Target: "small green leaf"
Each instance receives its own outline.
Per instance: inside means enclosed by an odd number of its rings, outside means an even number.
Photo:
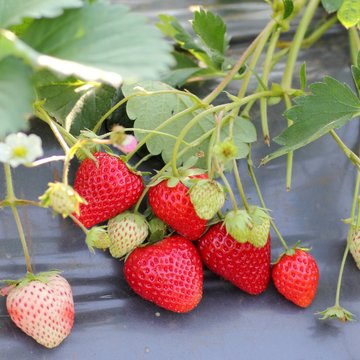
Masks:
[[[306,87],[307,81],[306,68],[306,64],[305,62],[301,65],[300,72],[300,82],[301,86],[300,86],[302,91],[304,91]]]
[[[188,79],[199,71],[199,67],[195,67],[190,68],[185,68],[175,69],[168,72],[167,72],[161,76],[161,81],[173,87],[181,87]]]
[[[226,25],[221,17],[209,11],[205,11],[204,9],[199,9],[201,10],[195,12],[194,17],[192,24],[193,29],[200,39],[204,45],[206,49],[208,54],[212,60],[214,64],[218,67],[223,63],[225,51],[227,50],[229,44],[229,40],[226,34]]]
[[[325,77],[323,82],[315,83],[310,85],[311,94],[299,97],[295,99],[296,105],[289,109],[285,114],[287,118],[294,121],[294,124],[281,133],[274,141],[283,146],[278,150],[266,157],[261,163],[265,163],[275,158],[297,149],[317,139],[332,129],[342,126],[347,122],[360,114],[360,101],[348,86],[330,77]]]
[[[171,188],[176,187],[180,180],[178,178],[172,177],[168,179],[167,182],[167,186]]]
[[[256,129],[253,123],[249,120],[245,118],[241,117],[237,117],[235,120],[234,125],[234,140],[236,144],[237,139],[239,142],[246,143],[251,143],[256,141],[257,139],[257,134]]]
[[[342,4],[340,8],[337,13],[338,18],[341,23],[347,28],[349,28],[356,25],[360,22],[360,1],[358,0],[343,0]]]
[[[50,18],[56,17],[62,14],[65,9],[82,7],[83,2],[82,0],[7,0],[0,0],[0,28],[7,28],[11,25],[16,25],[21,23],[24,18],[33,18],[38,19],[43,17]]]
[[[64,14],[54,19],[42,19],[31,24],[22,36],[22,40],[32,48],[23,49],[34,66],[46,67],[65,75],[74,75],[88,81],[102,81],[117,87],[123,80],[132,81],[142,78],[155,78],[171,64],[170,45],[162,38],[158,30],[147,23],[144,17],[129,12],[127,7],[119,5],[108,5],[104,3],[95,3],[76,10],[66,10]]]
[[[283,20],[284,20],[289,17],[292,13],[294,9],[294,5],[292,0],[282,0],[284,5],[284,9]]]
[[[321,0],[323,6],[328,13],[332,13],[338,10],[343,2],[343,0]]]
[[[25,121],[32,112],[32,102],[34,98],[34,94],[31,81],[31,73],[30,69],[18,60],[10,57],[1,61],[0,62],[0,117],[1,121],[0,132],[0,138],[3,138],[6,134],[19,131],[27,128],[27,124]]]
[[[72,78],[65,79],[61,80],[53,74],[48,71],[42,71],[35,76],[37,81],[36,88],[38,98],[45,100],[43,106],[47,112],[65,127],[69,131],[75,135],[79,135],[80,131],[87,128],[92,129],[100,118],[111,106],[113,98],[115,94],[115,89],[109,86],[99,83],[89,83]]]

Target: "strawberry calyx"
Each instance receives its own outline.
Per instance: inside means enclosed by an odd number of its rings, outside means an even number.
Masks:
[[[167,230],[167,225],[160,219],[156,217],[155,217],[148,221],[149,231],[150,234],[147,240],[148,243],[153,243],[157,242],[161,240],[165,237]]]
[[[244,209],[236,210],[229,211],[226,215],[224,220],[224,224],[226,228],[227,233],[231,235],[234,239],[240,243],[244,243],[247,242],[250,236],[251,229],[253,228],[253,222],[251,217],[248,212]]]
[[[95,253],[95,252],[94,248],[98,249],[105,250],[110,247],[110,241],[108,233],[107,234],[106,226],[94,226],[87,232],[85,241],[87,246],[88,246],[90,252]]]
[[[334,305],[334,306],[328,308],[323,311],[316,313],[316,315],[321,315],[320,320],[325,320],[331,318],[336,318],[340,321],[343,322],[354,321],[353,317],[355,316],[354,314],[342,307],[338,305]]]
[[[59,270],[52,270],[45,272],[41,272],[37,274],[31,273],[32,272],[27,272],[25,276],[19,279],[15,280],[7,280],[9,279],[0,280],[0,282],[8,284],[8,285],[0,290],[0,295],[4,296],[8,295],[11,290],[17,287],[21,287],[25,286],[31,282],[34,281],[39,281],[45,283],[47,283],[50,279],[52,277],[60,274],[62,272]]]
[[[311,250],[311,248],[302,247],[298,246],[300,245],[300,241],[297,241],[293,247],[287,249],[278,256],[278,258],[271,264],[273,265],[277,264],[283,256],[294,256],[296,252],[296,250],[300,250],[304,252],[310,252]]]

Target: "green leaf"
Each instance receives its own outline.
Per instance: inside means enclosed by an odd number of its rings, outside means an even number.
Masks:
[[[39,67],[45,67],[64,75],[74,75],[84,80],[105,82],[116,87],[124,80],[131,81],[142,78],[155,78],[171,64],[170,46],[161,36],[157,29],[147,24],[144,17],[129,12],[126,7],[119,5],[108,5],[104,3],[95,3],[76,10],[68,10],[62,15],[54,19],[42,19],[31,24],[22,36],[22,40],[30,46],[27,47],[17,39],[13,39],[17,46],[22,48],[22,52],[33,65]]]
[[[0,61],[0,117],[1,121],[0,132],[0,138],[3,138],[6,134],[22,130],[27,128],[26,118],[31,115],[32,109],[32,103],[34,96],[31,80],[31,73],[30,69],[17,59],[12,58],[8,58]]]
[[[115,94],[115,89],[109,86],[98,83],[87,83],[73,78],[69,78],[65,80],[60,79],[48,71],[42,71],[36,76],[37,81],[36,88],[38,99],[45,99],[43,106],[48,113],[52,116],[68,130],[75,135],[79,135],[80,131],[87,128],[92,129],[100,118],[111,107],[113,98]]]
[[[238,117],[235,119],[234,126],[234,140],[236,145],[236,141],[239,141],[245,143],[251,143],[256,141],[257,139],[257,134],[256,129],[253,123],[248,119],[242,117]]]
[[[341,23],[347,28],[349,28],[356,25],[360,22],[360,1],[358,0],[343,0],[342,4],[340,8],[337,13],[338,18]]]
[[[155,129],[170,117],[194,105],[191,99],[185,95],[171,94],[159,94],[161,95],[142,96],[131,98],[127,103],[126,110],[130,119],[135,120],[134,127],[150,130]],[[161,155],[164,161],[167,162],[171,159],[173,147],[175,143],[175,139],[165,136],[155,135],[146,142],[147,147],[150,153],[154,155]],[[141,87],[148,91],[171,90],[174,88],[160,82],[144,81],[144,82],[123,86],[122,90],[125,96],[138,92],[137,87]],[[212,116],[208,116],[204,118],[189,131],[184,140],[188,142],[196,140],[202,135],[214,127],[214,120]],[[161,131],[176,136],[178,136],[184,127],[198,112],[192,112],[182,117],[170,125],[162,128]],[[202,144],[192,148],[187,152],[186,157],[195,156],[200,151],[207,152],[208,148],[208,140]],[[135,136],[140,140],[147,135],[140,132],[135,131]],[[198,162],[199,167],[205,166],[205,159],[201,158]],[[185,157],[179,160],[179,164],[185,160]],[[181,145],[180,150],[185,146]]]
[[[294,9],[294,5],[292,0],[282,0],[284,5],[284,11],[283,18],[284,20],[289,17],[292,13]]]
[[[34,18],[38,19],[43,17],[52,18],[61,15],[65,9],[82,7],[83,3],[82,0],[7,0],[0,0],[0,28],[6,28],[12,25],[20,24],[24,18]]]
[[[343,2],[343,0],[321,0],[323,6],[328,13],[332,13],[338,10]]]
[[[222,64],[224,60],[224,54],[227,49],[229,44],[229,40],[226,34],[226,25],[221,17],[209,11],[205,11],[204,9],[200,9],[200,11],[196,11],[194,15],[194,19],[192,23],[193,30],[198,36],[206,48],[208,53],[214,64],[218,65],[218,66]]]
[[[300,87],[302,91],[304,91],[306,87],[307,81],[306,68],[306,64],[305,62],[301,65],[300,72]]]
[[[199,71],[199,70],[198,66],[194,68],[181,68],[172,70],[168,72],[167,72],[161,76],[161,81],[173,87],[181,87],[187,80],[188,79]]]
[[[315,83],[309,86],[312,94],[296,98],[295,101],[296,105],[289,109],[285,114],[287,118],[293,120],[294,124],[281,133],[274,141],[283,146],[278,150],[266,157],[261,163],[265,163],[277,157],[299,148],[317,139],[332,129],[342,126],[351,119],[360,114],[360,101],[348,86],[330,77],[325,77],[323,82]]]

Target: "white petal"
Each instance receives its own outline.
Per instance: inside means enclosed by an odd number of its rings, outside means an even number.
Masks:
[[[4,143],[0,143],[0,162],[8,163],[11,155],[11,151],[10,147],[6,144]]]

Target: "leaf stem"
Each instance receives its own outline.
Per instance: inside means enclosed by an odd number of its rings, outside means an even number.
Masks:
[[[84,233],[86,235],[87,235],[89,231],[75,216],[71,214],[69,214],[69,216],[73,221],[73,222],[79,226]]]
[[[292,180],[293,160],[293,155],[294,155],[293,151],[292,151],[287,154],[286,171],[286,191],[290,191],[291,187]],[[291,101],[289,95],[285,93],[284,95],[284,99],[286,107],[286,109],[292,108],[291,107]],[[293,122],[289,119],[288,120],[288,126],[291,126]]]
[[[13,187],[13,183],[12,178],[11,169],[9,164],[4,164],[4,170],[6,183],[7,193],[7,199],[10,204],[11,209],[16,223],[25,259],[27,272],[32,273],[31,261],[26,241],[25,235],[19,214],[17,208],[15,204],[16,198]]]
[[[357,59],[358,53],[360,50],[360,37],[357,29],[355,28],[357,27],[353,27],[349,29],[349,33],[350,47],[352,61],[353,65],[357,65]]]
[[[238,190],[244,206],[247,212],[248,210],[248,213],[250,208],[247,200],[246,197],[242,183],[239,172],[236,159],[233,159],[233,171]]]
[[[350,160],[350,161],[354,163],[358,170],[360,170],[360,159],[353,151],[349,149],[333,129],[329,131],[330,134],[333,138],[340,148],[344,153]]]

